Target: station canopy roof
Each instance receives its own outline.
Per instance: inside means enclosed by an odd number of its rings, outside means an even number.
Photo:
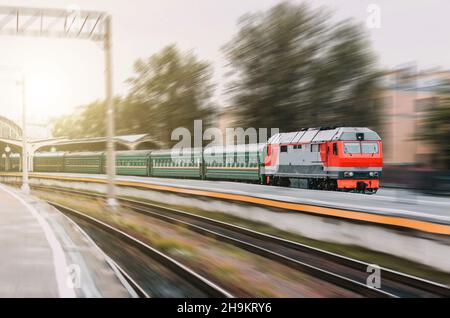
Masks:
[[[32,142],[37,145],[36,146],[37,151],[44,152],[52,151],[53,147],[57,151],[67,151],[71,152],[84,151],[104,151],[106,146],[107,141],[107,137],[88,137],[78,139],[58,138],[46,140],[41,140]],[[163,145],[148,134],[137,134],[133,135],[129,135],[115,136],[114,139],[117,151],[124,150],[129,150],[160,149]],[[141,146],[145,148],[142,149],[136,148]]]
[[[144,137],[149,136],[146,134],[135,134],[137,135],[132,135],[118,136],[114,138],[117,140],[122,141],[126,143],[133,143],[138,141],[142,139],[144,139]]]

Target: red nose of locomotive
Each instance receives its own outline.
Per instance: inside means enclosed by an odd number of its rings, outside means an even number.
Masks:
[[[337,179],[337,188],[346,191],[355,190],[359,192],[366,192],[373,193],[377,191],[380,185],[380,179],[382,171],[383,162],[382,153],[382,144],[381,140],[365,139],[363,135],[356,134],[356,138],[351,138],[332,142],[328,160],[328,170],[333,173]]]

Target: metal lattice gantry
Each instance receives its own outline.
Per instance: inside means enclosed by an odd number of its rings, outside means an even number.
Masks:
[[[114,184],[115,176],[114,125],[113,77],[112,66],[112,47],[111,40],[112,36],[111,25],[111,17],[104,12],[88,11],[83,11],[72,8],[67,10],[61,9],[32,8],[24,7],[0,7],[0,35],[25,36],[90,40],[103,43],[105,58],[105,80],[107,112],[106,116],[107,124],[107,182],[108,204],[112,207],[118,205],[115,195],[115,188]],[[29,189],[28,182],[28,166],[26,146],[27,144],[25,107],[25,94],[23,94],[23,170],[23,189]],[[23,91],[25,91],[25,78],[23,78]]]
[[[0,7],[0,34],[7,35],[40,36],[45,37],[83,39],[98,41],[104,41],[106,32],[105,23],[107,16],[105,12],[87,11],[81,11],[73,9],[66,10],[62,9],[30,8],[26,7]]]

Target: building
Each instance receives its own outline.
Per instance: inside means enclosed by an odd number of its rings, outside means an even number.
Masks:
[[[382,96],[383,102],[383,107],[381,113],[381,122],[382,124],[380,133],[383,139],[384,160],[385,164],[413,166],[419,165],[434,166],[436,163],[434,153],[434,148],[427,141],[419,140],[421,124],[427,111],[434,105],[438,94],[438,90],[446,80],[450,80],[450,71],[433,70],[422,72],[417,72],[414,66],[409,66],[386,73],[383,79],[383,85],[385,89]]]
[[[1,116],[0,117],[0,138],[5,139],[7,139],[20,140],[22,135],[22,131],[21,127],[8,118]]]
[[[33,157],[36,152],[55,152],[60,151],[71,152],[94,151],[106,151],[107,137],[98,137],[75,139],[61,138],[49,138],[47,126],[37,125],[26,126],[32,130],[32,135],[28,137],[27,147],[28,159],[28,164],[31,171],[33,166]],[[0,156],[4,161],[0,160],[0,165],[4,164],[4,169],[8,172],[10,165],[10,158],[15,157],[21,157],[23,144],[21,127],[6,117],[0,116]],[[140,134],[136,135],[118,136],[114,137],[115,147],[117,151],[126,150],[155,149],[160,149],[163,145],[148,134]],[[35,138],[37,136],[42,138]]]
[[[9,153],[19,152],[21,148],[19,147],[22,137],[22,131],[21,127],[6,117],[0,116],[0,156],[4,156],[9,155]]]

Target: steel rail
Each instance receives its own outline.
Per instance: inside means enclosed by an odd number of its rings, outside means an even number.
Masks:
[[[51,201],[46,201],[51,205],[63,213],[73,215],[109,233],[135,247],[140,251],[156,260],[190,283],[191,284],[211,297],[227,298],[231,298],[234,296],[227,291],[196,272],[167,255],[143,242],[126,233],[123,231],[84,213]]]
[[[141,206],[136,206],[136,204],[140,204],[154,208],[166,209],[162,207],[136,201],[125,199],[119,199],[122,205],[130,208],[137,212],[144,213],[149,216],[158,218],[170,223],[175,223],[186,226],[189,229],[205,235],[212,236],[221,241],[226,242],[253,253],[275,261],[328,282],[352,291],[367,297],[394,297],[396,296],[379,289],[373,288],[367,285],[336,273],[314,266],[304,262],[251,243],[201,227],[192,223],[186,222],[145,209]],[[77,190],[59,189],[52,188],[53,191],[67,192],[90,197],[106,198],[99,194],[93,194]],[[193,217],[197,217],[195,215],[181,211],[173,210]],[[207,219],[211,222],[217,222],[211,219],[200,217],[201,218]],[[40,186],[38,188],[50,188]],[[243,227],[239,229],[245,230]]]
[[[303,262],[296,257],[294,258],[270,249],[266,245],[250,243],[205,227],[178,219],[174,215],[183,218],[192,220],[198,223],[208,224],[215,227],[219,227],[238,234],[243,235],[305,254],[312,255],[332,263],[346,267],[358,272],[358,277],[366,277],[368,268],[371,264],[289,240],[263,233],[239,226],[183,211],[166,207],[151,203],[122,198],[119,198],[121,204],[130,208],[137,212],[168,221],[168,222],[181,224],[196,232],[211,236],[249,251],[280,262],[297,269],[321,276],[328,279],[335,280],[334,283],[340,283],[344,287],[363,293],[368,288],[371,295],[389,297],[403,296],[414,297],[427,296],[450,297],[450,287],[442,284],[382,267],[378,267],[383,281],[380,289],[375,289],[367,286],[361,281],[354,281],[359,284],[351,286],[354,280],[331,272],[328,268],[312,266]],[[103,194],[91,193],[77,190],[56,188],[44,186],[37,187],[92,197],[105,198]],[[404,291],[405,287],[409,290]]]

